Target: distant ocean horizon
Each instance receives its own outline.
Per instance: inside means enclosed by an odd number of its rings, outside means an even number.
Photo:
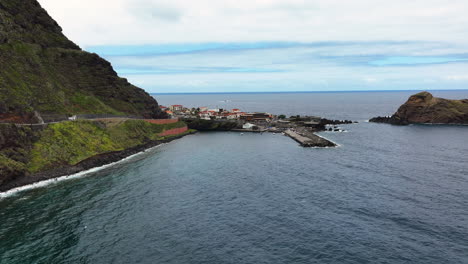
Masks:
[[[322,91],[300,92],[248,92],[230,93],[226,92],[222,93],[178,93],[152,94],[156,99],[160,105],[166,106],[178,104],[188,107],[204,107],[228,109],[232,109],[236,108],[246,112],[267,112],[278,115],[283,114],[288,116],[293,115],[313,115],[336,119],[344,119],[356,121],[366,121],[373,117],[391,115],[396,112],[400,105],[406,102],[410,96],[421,91],[419,90],[393,90],[391,91]],[[440,97],[450,99],[464,99],[468,98],[468,90],[429,90],[436,97]]]
[[[415,92],[415,93],[424,91],[431,92],[441,92],[448,91],[446,92],[455,91],[468,91],[468,87],[467,89],[419,89],[413,90],[409,89],[401,90],[340,90],[324,91],[326,90],[320,91],[255,91],[247,92],[249,91],[235,92],[230,91],[222,92],[151,92],[148,94],[155,95],[168,95],[191,94],[273,94],[296,93],[355,93],[378,92]]]

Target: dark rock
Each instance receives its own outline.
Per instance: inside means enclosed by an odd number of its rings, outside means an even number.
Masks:
[[[320,122],[321,124],[326,125],[332,125],[349,124],[358,123],[357,121],[345,120],[331,120],[324,118],[322,118]]]
[[[407,102],[400,107],[395,114],[390,117],[375,117],[369,120],[370,122],[385,123],[397,125],[420,124],[424,123],[429,124],[468,124],[468,99],[460,100],[451,100],[433,97],[432,93],[426,92],[421,92],[410,97]]]
[[[189,129],[194,129],[200,131],[229,131],[238,127],[238,123],[233,121],[214,120],[194,119],[183,119],[180,121],[184,121],[187,125]]]

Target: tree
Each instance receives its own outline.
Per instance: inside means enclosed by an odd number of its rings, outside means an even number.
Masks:
[[[284,119],[287,117],[283,114],[282,114],[277,117],[280,119]]]

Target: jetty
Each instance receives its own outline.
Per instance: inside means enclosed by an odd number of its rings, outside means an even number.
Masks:
[[[300,134],[290,129],[289,129],[284,132],[284,133],[299,143],[301,146],[306,147],[335,147],[338,146],[334,143],[328,140],[313,133]]]

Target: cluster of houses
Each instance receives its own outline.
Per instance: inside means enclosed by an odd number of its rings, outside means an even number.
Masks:
[[[239,109],[221,109],[217,108],[211,109],[207,107],[188,108],[181,105],[172,105],[168,107],[160,106],[161,110],[165,111],[171,118],[193,119],[197,119],[219,121],[233,121],[237,122],[239,128],[250,130],[263,130],[270,129],[283,131],[284,130],[299,127],[308,128],[318,130],[324,130],[327,123],[325,120],[317,116],[292,116],[288,118],[283,115],[276,116],[265,112],[244,112]],[[350,121],[328,120],[328,124],[353,123]]]
[[[253,123],[261,125],[262,123],[266,124],[272,121],[274,117],[271,113],[250,113],[244,112],[239,109],[230,109],[232,110],[215,108],[216,109],[209,109],[208,107],[188,108],[181,105],[172,105],[168,107],[162,106],[159,107],[169,115],[173,117],[186,118],[198,118],[208,120],[233,120],[242,121],[242,123]]]

